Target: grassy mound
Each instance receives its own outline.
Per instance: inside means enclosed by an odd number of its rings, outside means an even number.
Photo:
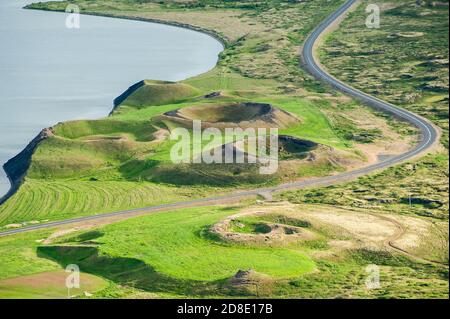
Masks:
[[[255,164],[239,164],[215,165],[191,164],[175,165],[170,160],[170,149],[175,142],[156,138],[157,133],[164,130],[164,124],[157,120],[160,115],[177,109],[218,105],[215,99],[194,99],[182,103],[148,107],[114,115],[105,119],[88,121],[72,121],[54,126],[55,135],[40,144],[33,156],[31,166],[23,186],[13,197],[0,207],[0,224],[47,219],[52,220],[157,204],[180,200],[192,196],[204,196],[227,191],[232,187],[247,188],[257,185],[270,185],[298,177],[321,176],[337,170],[336,161],[330,162],[328,152],[313,151],[320,155],[312,162],[296,157],[283,158],[285,152],[280,153],[281,159],[278,173],[270,176],[259,174],[259,166]],[[254,98],[258,103],[274,105],[302,120],[298,124],[279,130],[281,134],[339,148],[345,146],[345,142],[331,128],[325,115],[310,101],[296,97],[282,98]],[[247,103],[243,99],[227,93],[228,104]],[[302,152],[301,148],[283,146],[288,151]]]
[[[156,130],[150,121],[126,121],[116,120],[109,118],[98,120],[80,120],[61,123],[54,127],[54,131],[55,135],[70,139],[76,139],[99,135],[116,136],[123,134],[130,136],[137,141],[151,141],[153,138],[153,134]]]
[[[100,245],[96,248],[88,247],[82,249],[43,247],[40,252],[65,265],[72,263],[80,264],[81,269],[91,273],[112,279],[108,274],[114,273],[119,270],[130,269],[135,267],[120,267],[126,264],[140,265],[149,272],[156,272],[160,279],[176,281],[214,281],[230,278],[240,269],[253,269],[274,278],[288,278],[311,272],[314,268],[314,261],[294,249],[281,248],[247,247],[239,246],[221,245],[202,235],[203,230],[227,215],[232,214],[234,210],[214,207],[203,208],[185,209],[171,212],[159,213],[110,225],[100,229],[104,236],[94,239]],[[133,278],[137,281],[146,279]],[[60,239],[67,243],[67,239]]]
[[[280,214],[276,214],[270,213],[271,209],[276,209],[276,206],[271,206],[267,212],[259,205],[258,210],[252,211],[244,211],[228,217],[213,225],[208,229],[211,238],[219,242],[225,242],[232,245],[242,245],[254,247],[291,247],[311,244],[321,240],[321,236],[317,229],[313,229],[311,224],[306,221],[293,218]],[[282,210],[290,210],[285,205]]]
[[[448,298],[448,270],[413,261],[390,252],[356,249],[332,258],[327,253],[327,248],[310,245],[280,247],[246,246],[219,242],[207,232],[208,226],[235,214],[237,208],[227,207],[204,207],[199,209],[185,209],[134,218],[104,227],[80,231],[54,238],[51,244],[45,245],[43,241],[56,231],[48,229],[0,238],[0,285],[7,283],[0,291],[0,297],[26,297],[35,292],[34,297],[45,297],[42,291],[32,291],[27,288],[34,282],[27,279],[45,278],[70,264],[78,264],[83,274],[95,275],[92,279],[103,278],[110,284],[105,290],[99,291],[82,286],[82,290],[94,293],[94,298],[152,298],[197,297],[251,296],[284,298],[401,297],[411,297]],[[379,264],[388,284],[383,289],[367,290],[364,285],[367,275],[366,266],[370,264]],[[273,210],[272,214],[260,216],[264,219],[299,225],[303,224],[300,219],[287,217]],[[325,232],[325,239],[341,238],[341,234]],[[26,289],[16,289],[16,279],[22,280]],[[255,211],[260,211],[262,207],[255,207]],[[49,288],[53,295],[54,287]],[[325,212],[331,207],[324,207]],[[273,207],[267,204],[266,209]]]
[[[182,101],[199,95],[199,91],[195,88],[187,84],[163,81],[146,80],[143,85],[134,91],[121,103],[121,107],[126,106],[136,108],[142,108],[148,106],[152,106],[177,103]]]
[[[225,104],[211,105],[204,107],[189,107],[181,109],[177,113],[178,116],[190,119],[196,119],[208,122],[216,123],[219,122],[237,122],[254,120],[254,119],[265,115],[271,112],[271,107],[269,104],[247,103],[235,103],[233,104]]]
[[[263,274],[258,273],[251,269],[247,270],[239,270],[233,277],[229,279],[227,287],[232,295],[240,295],[245,296],[254,295],[258,296],[263,295],[270,295],[273,291],[274,282],[271,278]]]
[[[266,103],[255,103],[248,102],[244,103],[226,103],[214,104],[198,105],[190,107],[186,107],[165,113],[164,117],[179,124],[191,126],[191,120],[201,120],[204,126],[225,127],[276,127],[283,128],[291,126],[300,122],[298,118],[292,114]]]
[[[53,164],[41,171],[51,173],[51,168],[92,163],[95,168],[90,175],[64,180],[54,179],[55,175],[42,175],[46,179],[33,179],[29,176],[20,191],[0,208],[0,223],[64,218],[182,200],[202,195],[202,187],[175,187],[141,180],[149,169],[167,160],[168,147],[158,149],[144,157],[134,149],[120,151],[117,144],[147,139],[128,130],[137,121],[148,120],[171,110],[219,101],[197,97],[213,92],[224,92],[219,102],[242,103],[250,101],[273,104],[301,118],[301,124],[283,128],[279,133],[311,141],[340,150],[348,150],[355,143],[370,143],[380,136],[367,111],[334,95],[318,94],[327,91],[298,68],[298,48],[307,34],[342,2],[324,0],[297,2],[267,1],[257,6],[244,6],[239,2],[215,1],[206,15],[196,10],[204,3],[186,5],[184,1],[172,1],[168,8],[166,1],[148,7],[126,0],[98,2],[74,0],[86,13],[103,12],[132,17],[138,9],[141,16],[193,24],[217,31],[234,43],[222,53],[218,68],[180,84],[145,81],[138,89],[127,91],[112,118],[127,122],[123,127],[108,131],[111,122],[100,123],[104,128],[91,128],[84,123],[57,134],[61,139],[42,144],[34,158],[35,164]],[[336,256],[327,254],[329,247],[316,240],[295,249],[233,246],[212,240],[204,230],[233,211],[211,207],[149,216],[106,227],[102,237],[84,236],[101,243],[100,247],[76,246],[43,247],[41,239],[49,235],[48,230],[0,238],[0,279],[54,270],[59,264],[76,263],[86,270],[122,287],[134,287],[160,296],[181,295],[198,296],[224,294],[217,291],[217,283],[235,279],[237,288],[249,282],[250,293],[259,293],[268,276],[278,280],[274,296],[296,298],[415,297],[448,298],[448,270],[420,263],[413,264],[392,258],[394,253],[360,251]],[[365,19],[364,4],[344,21],[341,34],[331,35],[320,60],[342,80],[352,82],[355,86],[416,111],[440,124],[445,131],[444,144],[448,146],[448,56],[448,36],[448,9],[412,5],[403,0],[393,5],[382,0],[386,5],[382,30],[361,33],[360,20]],[[347,185],[289,193],[289,199],[296,202],[327,203],[331,206],[354,206],[389,212],[448,219],[448,202],[442,199],[448,192],[448,155],[440,159],[429,157],[417,163],[404,165]],[[292,165],[296,172],[284,176],[319,176],[337,171],[339,163],[330,151],[304,166]],[[253,225],[275,223],[310,229],[306,221],[275,214],[249,224],[251,233],[261,231]],[[381,267],[382,289],[368,290],[364,288],[366,265],[375,263]],[[35,4],[34,8],[66,9],[67,1]],[[113,143],[115,152],[98,152],[94,149],[83,150],[79,145],[88,141],[87,146],[96,144],[104,150]],[[304,146],[288,143],[281,146],[288,154],[301,154]],[[317,271],[306,273],[312,262],[302,254],[311,253]],[[429,199],[445,203],[439,208],[432,207]],[[422,37],[411,37],[411,31],[424,33]],[[194,172],[199,178],[206,172],[200,168]],[[397,124],[393,126],[409,134],[407,128]],[[380,68],[380,53],[385,63]],[[192,175],[187,174],[182,177],[188,181]],[[119,296],[105,292],[106,297]],[[238,269],[253,269],[246,272]]]
[[[45,178],[43,179],[86,176],[97,171],[118,167],[132,158],[141,154],[148,154],[156,142],[159,128],[150,120],[138,121],[127,121],[117,120],[110,118],[98,120],[82,120],[60,123],[53,128],[54,136],[48,138],[41,143],[33,156],[28,176],[32,178]]]
[[[137,142],[127,136],[120,135],[116,136],[90,136],[83,140],[74,140],[57,137],[50,138],[41,143],[40,146],[33,155],[32,162],[29,170],[27,176],[31,178],[52,179],[52,178],[81,177],[97,173],[101,175],[100,173],[105,170],[111,170],[133,158],[134,154],[138,154],[147,150],[151,147],[150,143]]]

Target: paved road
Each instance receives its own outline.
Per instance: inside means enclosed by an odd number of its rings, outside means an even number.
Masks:
[[[417,127],[420,131],[421,138],[419,143],[412,149],[405,153],[363,168],[336,175],[279,185],[274,187],[254,189],[255,190],[241,191],[226,195],[147,207],[142,208],[88,216],[41,224],[0,232],[0,237],[29,231],[85,221],[113,217],[123,215],[131,215],[141,213],[147,213],[186,207],[202,206],[221,201],[237,199],[259,194],[290,189],[298,189],[313,186],[317,186],[326,185],[353,179],[360,176],[397,164],[420,154],[432,146],[438,137],[438,133],[432,124],[426,120],[415,114],[364,93],[338,80],[331,76],[319,67],[314,58],[313,48],[319,37],[330,25],[350,8],[357,0],[349,0],[321,23],[310,35],[305,42],[302,52],[302,62],[307,70],[318,79],[331,85],[338,90],[361,101],[366,104],[372,107],[404,120]]]

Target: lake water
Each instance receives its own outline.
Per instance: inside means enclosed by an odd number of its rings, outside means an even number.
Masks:
[[[223,49],[221,44],[213,38],[201,33],[174,27],[144,22],[89,16],[80,16],[80,29],[66,29],[66,14],[20,9],[31,0],[0,0],[0,166],[21,151],[42,128],[67,120],[104,117],[111,111],[113,99],[134,83],[144,79],[181,80],[207,71],[215,66],[219,52]],[[8,190],[10,186],[3,169],[0,169],[0,197]]]

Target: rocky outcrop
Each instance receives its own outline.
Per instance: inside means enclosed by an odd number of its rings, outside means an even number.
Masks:
[[[204,98],[207,99],[216,98],[221,96],[221,92],[219,91],[215,92],[213,92],[205,95]]]
[[[133,93],[138,89],[146,84],[144,80],[142,80],[138,82],[129,87],[129,88],[113,100],[113,109],[110,113],[109,115],[112,115],[113,113],[120,104],[124,101]]]
[[[0,205],[2,204],[15,193],[22,183],[30,166],[31,162],[31,158],[39,144],[44,140],[54,135],[53,128],[45,128],[17,155],[11,159],[6,162],[3,167],[11,184],[11,188],[5,196],[0,199]]]

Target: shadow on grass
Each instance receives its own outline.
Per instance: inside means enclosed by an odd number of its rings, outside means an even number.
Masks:
[[[100,244],[95,241],[95,240],[103,236],[103,233],[97,230],[91,230],[93,231],[84,232],[80,234],[70,237],[54,241],[54,243],[60,244],[65,243],[75,243],[85,245],[90,245],[94,244],[96,245]]]
[[[37,253],[39,257],[50,259],[57,262],[64,268],[70,264],[75,264],[79,266],[81,271],[105,278],[119,285],[131,286],[149,292],[160,292],[194,296],[226,295],[233,292],[227,290],[226,286],[227,280],[209,281],[200,281],[176,279],[156,272],[152,267],[140,260],[135,258],[113,257],[101,255],[96,247],[64,246],[43,246],[37,248]]]

